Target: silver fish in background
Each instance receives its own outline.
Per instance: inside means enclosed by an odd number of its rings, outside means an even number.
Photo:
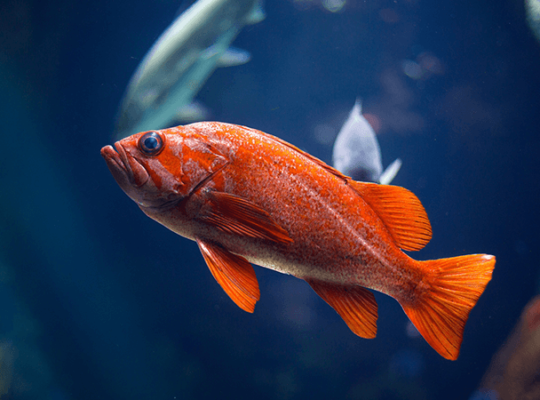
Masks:
[[[540,0],[525,0],[525,7],[527,22],[531,30],[535,36],[538,41],[540,41]]]
[[[387,169],[383,172],[382,167],[380,147],[373,129],[369,123],[363,116],[361,112],[361,102],[357,99],[354,106],[336,138],[333,149],[333,166],[342,173],[356,180],[385,184],[389,184],[394,178],[403,164],[399,158],[389,165]]]
[[[155,43],[139,65],[128,86],[118,114],[115,136],[120,139],[141,131],[165,128],[174,123],[183,107],[189,106],[197,93],[216,67],[239,65],[249,61],[249,53],[229,47],[244,25],[259,23],[265,17],[260,0],[199,0],[177,18]]]

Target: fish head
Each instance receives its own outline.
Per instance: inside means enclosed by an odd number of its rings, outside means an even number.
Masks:
[[[142,208],[163,209],[173,207],[187,197],[206,180],[227,163],[227,159],[209,143],[207,139],[188,127],[180,126],[173,128],[138,133],[116,142],[113,147],[109,145],[102,148],[101,153],[115,179],[124,192]]]

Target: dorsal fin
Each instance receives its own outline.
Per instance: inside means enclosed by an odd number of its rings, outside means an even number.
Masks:
[[[399,247],[404,250],[411,251],[421,250],[430,240],[432,235],[431,226],[425,210],[420,201],[413,193],[406,189],[398,186],[381,185],[372,183],[358,182],[348,178],[347,183],[365,200],[378,215],[386,226]]]
[[[243,127],[249,130],[257,132],[257,133],[269,138],[290,149],[301,154],[303,156],[315,163],[337,177],[346,181],[347,177],[341,173],[341,172],[327,164],[321,160],[304,151],[280,138],[270,134],[260,131],[245,127]]]
[[[432,235],[430,222],[424,208],[418,198],[410,191],[402,187],[360,182],[353,180],[317,158],[301,150],[295,146],[277,137],[260,131],[255,132],[264,135],[300,154],[350,185],[371,207],[381,218],[399,247],[404,250],[411,251],[421,250],[430,240]]]

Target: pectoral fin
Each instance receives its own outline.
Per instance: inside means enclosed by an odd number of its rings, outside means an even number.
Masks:
[[[206,262],[212,274],[216,280],[233,301],[241,308],[245,311],[252,313],[256,303],[260,297],[260,293],[257,279],[253,268],[247,260],[240,256],[233,254],[216,244],[197,239],[197,243]]]
[[[377,328],[376,324],[378,316],[377,305],[374,295],[368,290],[359,286],[347,286],[334,284],[316,280],[306,280],[317,294],[329,304],[343,319],[351,330],[357,335],[364,338],[372,338],[376,337]]]
[[[251,57],[250,53],[244,50],[236,48],[231,46],[220,56],[217,62],[217,67],[225,67],[236,66],[244,64],[250,61]]]
[[[207,203],[200,216],[202,220],[213,225],[224,232],[235,233],[240,235],[269,240],[276,242],[286,243],[293,241],[285,230],[275,222],[267,212],[252,202],[235,195],[208,190],[206,193],[207,197]]]

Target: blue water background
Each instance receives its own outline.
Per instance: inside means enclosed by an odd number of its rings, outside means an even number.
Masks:
[[[18,399],[213,399],[467,399],[476,388],[492,356],[514,326],[524,305],[538,290],[540,102],[540,46],[527,26],[522,1],[349,1],[339,13],[328,12],[319,2],[266,1],[266,20],[244,29],[233,44],[252,53],[252,60],[243,66],[216,70],[197,97],[211,110],[211,119],[250,126],[278,136],[331,163],[331,143],[358,95],[363,99],[364,111],[381,118],[380,139],[384,166],[400,156],[404,165],[393,183],[411,189],[423,202],[433,226],[433,241],[414,257],[428,259],[482,252],[498,257],[493,279],[468,319],[460,358],[454,362],[443,359],[420,338],[407,335],[407,318],[395,300],[379,294],[378,338],[370,341],[353,336],[340,317],[300,280],[256,267],[262,298],[251,316],[234,305],[211,276],[195,244],[175,235],[148,218],[120,190],[99,154],[100,147],[111,143],[115,115],[128,80],[147,50],[175,17],[179,2],[97,0],[92,2],[19,0],[0,1],[0,111],[2,152],[0,158],[0,341],[15,361],[2,361],[12,370],[9,398]],[[427,54],[437,59],[442,69],[416,75],[410,71]]]

